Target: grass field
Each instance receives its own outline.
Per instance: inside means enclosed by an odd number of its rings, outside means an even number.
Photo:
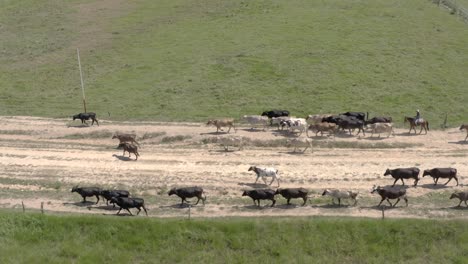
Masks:
[[[296,116],[319,112],[368,111],[373,115],[391,115],[400,123],[403,115],[414,115],[417,108],[436,126],[440,125],[445,113],[449,113],[449,124],[454,126],[467,119],[468,111],[465,107],[468,60],[468,26],[429,1],[411,0],[407,1],[387,0],[364,1],[312,0],[275,1],[207,0],[171,0],[107,1],[85,0],[61,1],[5,0],[0,5],[0,48],[0,115],[27,115],[63,117],[82,111],[80,84],[75,48],[80,48],[88,101],[88,110],[97,112],[101,118],[124,120],[204,120],[209,117],[254,114],[270,108],[287,108]]]
[[[468,259],[468,229],[465,221],[401,220],[386,220],[319,218],[308,218],[198,219],[194,220],[111,217],[50,215],[13,213],[9,211],[0,211],[0,262],[5,263],[177,263],[183,262],[198,263],[385,263],[397,262],[414,263],[466,263]]]

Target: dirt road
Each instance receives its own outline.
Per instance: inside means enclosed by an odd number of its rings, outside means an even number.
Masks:
[[[165,217],[188,215],[188,207],[179,208],[177,197],[168,197],[167,192],[171,187],[198,185],[204,188],[208,197],[206,206],[195,205],[191,210],[192,217],[205,217],[281,215],[335,215],[381,217],[381,211],[376,206],[380,200],[379,195],[369,193],[373,185],[392,185],[393,179],[383,176],[384,171],[388,168],[417,166],[422,170],[437,167],[455,167],[458,171],[460,185],[456,187],[454,180],[446,186],[440,185],[434,187],[430,178],[422,178],[417,188],[411,187],[407,189],[410,206],[387,210],[386,217],[447,218],[467,218],[468,210],[455,208],[459,201],[449,200],[450,193],[456,190],[467,190],[468,178],[468,144],[463,143],[466,133],[455,128],[442,131],[431,131],[426,135],[407,135],[407,129],[398,129],[395,136],[378,138],[349,136],[343,135],[336,137],[313,137],[314,152],[296,153],[280,144],[286,135],[274,128],[267,131],[252,131],[246,127],[240,127],[235,134],[250,140],[245,149],[226,152],[218,145],[211,143],[216,136],[216,128],[197,123],[122,122],[100,121],[101,126],[85,127],[77,121],[29,117],[0,117],[0,208],[21,208],[22,201],[28,210],[39,209],[43,202],[46,211],[115,214],[115,210],[101,201],[98,205],[88,203],[82,204],[79,195],[70,192],[73,185],[129,189],[134,196],[146,198],[150,216]],[[246,170],[252,165],[272,166],[278,169],[281,180],[281,187],[303,187],[311,190],[311,202],[305,206],[285,206],[285,199],[279,199],[275,208],[263,207],[259,209],[253,206],[251,199],[241,196],[242,190],[264,185],[253,185],[256,176]],[[137,160],[122,156],[122,150],[116,149],[118,141],[111,139],[114,132],[136,133],[139,139],[141,157]],[[360,191],[360,199],[357,207],[332,205],[329,198],[320,196],[324,188],[336,188]],[[405,182],[411,185],[414,181],[410,180]]]

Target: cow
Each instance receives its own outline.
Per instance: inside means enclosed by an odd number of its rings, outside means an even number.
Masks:
[[[271,118],[270,123],[271,126],[277,126],[277,129],[280,130],[280,129],[283,130],[287,125],[286,121],[290,120],[296,117],[284,116],[282,117],[275,117]]]
[[[423,175],[424,178],[427,174],[428,175],[432,177],[434,181],[434,185],[436,185],[440,177],[441,178],[448,178],[448,181],[443,185],[447,185],[452,179],[453,177],[457,182],[456,186],[458,186],[459,185],[457,175],[456,177],[457,171],[457,169],[453,168],[434,168],[429,170],[424,170]]]
[[[387,200],[391,207],[395,207],[396,205],[400,200],[400,197],[404,199],[406,203],[406,206],[408,206],[408,200],[406,194],[406,190],[404,189],[394,190],[381,188],[380,186],[374,186],[372,192],[371,190],[371,194],[376,192],[381,196],[381,200],[379,204],[377,206],[379,207],[384,200]],[[388,200],[390,199],[397,199],[397,201],[392,206],[392,203]]]
[[[123,142],[125,143],[120,143],[118,147],[120,148],[121,146],[123,149],[123,156],[125,156],[125,152],[128,152],[129,154],[129,159],[130,157],[132,152],[135,156],[135,160],[137,160],[140,155],[139,156],[138,150],[138,146],[135,145],[127,142]]]
[[[450,199],[458,198],[460,201],[460,202],[457,207],[460,207],[462,202],[464,201],[465,205],[468,207],[467,201],[468,199],[468,191],[463,191],[465,192],[454,192],[450,197]]]
[[[129,208],[137,208],[138,210],[137,216],[141,211],[140,207],[141,208],[143,208],[147,216],[147,210],[144,205],[144,199],[140,198],[117,197],[112,197],[111,199],[111,203],[117,204],[120,208],[116,215],[118,215],[122,209],[126,209],[132,216],[131,210],[130,212]]]
[[[228,131],[226,132],[229,133],[232,127],[236,133],[236,129],[234,125],[234,119],[228,118],[224,118],[226,119],[219,119],[209,120],[206,125],[212,125],[216,126],[217,130],[217,134],[220,130],[223,131],[222,127],[229,127]]]
[[[327,118],[333,116],[332,114],[317,114],[313,115],[308,115],[306,118],[307,123],[312,125],[313,124],[317,124],[322,122],[323,118]]]
[[[244,115],[243,118],[247,123],[251,125],[251,130],[255,129],[254,128],[254,127],[262,126],[264,131],[267,127],[269,123],[269,120],[267,116],[251,115]]]
[[[459,129],[460,130],[461,130],[465,129],[467,133],[467,135],[464,140],[465,142],[467,140],[468,136],[468,124],[462,124]]]
[[[87,120],[91,119],[92,121],[92,125],[93,125],[95,121],[99,127],[98,119],[97,121],[96,116],[97,115],[93,112],[89,112],[85,113],[80,113],[76,115],[73,116],[73,120],[80,119],[82,123],[83,124],[87,124],[86,121]]]
[[[82,203],[85,203],[86,201],[86,197],[90,197],[95,196],[97,199],[96,204],[100,201],[99,196],[101,193],[101,189],[98,187],[82,187],[74,186],[71,191],[72,193],[75,192],[79,193],[81,195],[83,199]]]
[[[290,200],[293,198],[301,198],[303,199],[303,203],[302,205],[303,207],[306,203],[308,198],[308,190],[303,188],[287,188],[283,189],[277,189],[275,193],[275,195],[281,194],[286,200],[287,198],[287,205],[290,205]]]
[[[383,133],[388,133],[386,137],[390,137],[391,134],[395,135],[393,128],[393,124],[391,123],[374,123],[366,125],[366,128],[371,130],[371,136],[372,138],[374,133],[378,133],[380,139],[380,134]]]
[[[285,110],[269,110],[271,111],[266,111],[262,112],[261,116],[266,116],[271,119],[271,118],[276,117],[288,116],[290,115],[289,111]]]
[[[258,201],[258,208],[260,205],[260,200],[271,200],[272,202],[271,208],[272,207],[275,205],[276,201],[274,197],[275,197],[275,190],[269,189],[256,189],[254,190],[247,190],[243,192],[242,196],[248,196],[253,199],[254,205],[257,205],[256,201]]]
[[[412,168],[402,168],[392,169],[394,170],[387,169],[384,174],[384,176],[391,175],[395,180],[392,186],[393,188],[398,180],[401,180],[403,186],[405,185],[403,179],[409,179],[411,178],[415,180],[414,182],[414,186],[416,186],[419,180],[418,176],[420,171],[419,169],[415,167],[410,167]]]
[[[133,143],[134,143],[139,146],[139,144],[136,140],[136,135],[134,134],[116,134],[111,138],[113,139],[117,138],[119,140],[119,144],[126,142]]]
[[[230,146],[239,148],[239,151],[243,149],[244,143],[244,139],[240,136],[235,136],[229,135],[227,136],[219,136],[216,138],[216,142],[220,144],[224,149],[225,151],[229,151],[229,148]]]
[[[339,114],[342,115],[350,117],[354,117],[359,120],[364,121],[366,117],[366,113],[360,112],[347,112]],[[368,112],[367,115],[368,117]]]
[[[362,132],[365,137],[364,126],[364,122],[361,120],[359,120],[351,118],[352,119],[341,119],[337,121],[337,126],[343,130],[348,129],[351,136],[352,133],[351,130],[358,129],[358,133],[355,135],[359,135],[362,130]]]
[[[300,136],[303,132],[307,132],[308,125],[307,124],[306,120],[302,118],[294,118],[296,119],[292,119],[285,121],[284,121],[288,130],[290,133],[294,133],[296,130],[300,132],[298,136]]]
[[[373,117],[373,118],[366,120],[365,121],[365,125],[373,124],[378,123],[392,123],[392,117]]]
[[[309,147],[313,152],[312,145],[312,139],[308,138],[289,138],[291,139],[287,139],[286,142],[287,146],[293,146],[294,148],[293,152],[297,152],[297,148],[301,148],[304,147],[303,151],[301,152],[304,153]]]
[[[112,198],[115,197],[129,197],[129,191],[125,190],[102,190],[100,194],[106,201],[106,205],[108,205]],[[114,206],[115,208],[115,203]]]
[[[335,204],[334,198],[338,199],[339,205],[341,205],[341,199],[350,199],[354,200],[354,202],[353,206],[356,205],[357,201],[358,192],[350,191],[343,191],[335,189],[333,190],[325,189],[323,193],[322,192],[322,196],[328,195],[332,197],[332,203]]]
[[[184,187],[182,188],[172,188],[168,193],[169,197],[170,196],[174,194],[181,198],[181,202],[180,206],[183,206],[184,202],[185,202],[189,203],[186,201],[186,198],[190,198],[197,197],[198,199],[196,203],[194,204],[197,205],[201,199],[204,206],[205,205],[206,197],[204,194],[203,188],[199,187]]]
[[[265,184],[267,184],[266,181],[265,177],[271,177],[272,179],[269,185],[271,185],[275,179],[277,181],[278,185],[277,187],[281,186],[280,185],[280,181],[278,175],[278,170],[274,168],[268,167],[264,167],[250,166],[248,170],[249,171],[253,171],[255,172],[257,177],[255,183],[255,185],[260,177],[261,177]]]
[[[306,133],[309,138],[308,130],[315,132],[315,136],[317,136],[320,131],[321,135],[322,136],[323,136],[323,132],[329,132],[330,135],[335,135],[337,128],[338,128],[336,124],[335,123],[331,123],[323,122],[322,123],[318,123],[309,125],[308,129]]]

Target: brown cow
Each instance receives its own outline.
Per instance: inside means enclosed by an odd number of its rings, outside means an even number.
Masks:
[[[128,152],[129,154],[129,158],[131,155],[132,152],[135,156],[136,157],[135,160],[137,160],[140,155],[139,155],[138,151],[138,147],[136,145],[126,142],[119,144],[119,148],[122,147],[124,151],[123,152],[123,156],[125,156],[125,152]]]
[[[212,125],[216,126],[217,130],[216,132],[219,132],[219,130],[223,131],[222,127],[229,127],[229,130],[226,132],[229,133],[231,128],[231,127],[235,129],[234,130],[236,133],[236,129],[234,125],[234,119],[230,119],[226,118],[227,119],[221,119],[209,120],[206,125]]]

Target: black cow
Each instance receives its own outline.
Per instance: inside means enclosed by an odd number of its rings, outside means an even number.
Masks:
[[[387,169],[385,173],[384,172],[384,176],[391,175],[395,180],[392,186],[393,187],[398,180],[402,180],[402,185],[404,185],[404,183],[403,179],[411,179],[409,178],[415,179],[414,184],[414,186],[416,186],[419,180],[418,176],[420,171],[419,169],[415,167],[410,167],[412,168],[402,168],[392,169],[394,170]]]
[[[364,121],[366,116],[366,114],[362,112],[346,112],[339,115],[342,115],[352,117],[354,117],[362,121]]]
[[[380,186],[375,187],[375,185],[371,193],[377,192],[381,197],[381,202],[377,205],[380,206],[383,201],[386,200],[391,205],[389,206],[395,207],[396,205],[400,200],[400,197],[404,199],[406,203],[406,206],[408,206],[408,200],[406,196],[406,191],[405,189],[395,190],[381,188]],[[395,204],[392,205],[389,199],[398,199]]]
[[[302,206],[304,206],[305,205],[308,198],[308,190],[303,188],[287,188],[283,189],[277,189],[275,193],[275,195],[281,194],[286,200],[287,198],[287,205],[290,205],[290,200],[293,198],[302,198],[304,202],[303,202]]]
[[[261,114],[261,116],[268,116],[268,118],[279,117],[285,116],[289,116],[289,111],[285,110],[272,110],[270,111],[266,111]]]
[[[137,208],[138,210],[137,216],[141,211],[140,207],[141,208],[143,208],[147,216],[147,210],[144,205],[144,199],[140,198],[117,197],[112,197],[110,202],[117,204],[120,208],[116,215],[118,215],[122,209],[126,209],[132,216],[131,210],[130,212],[129,208]]]
[[[125,190],[102,190],[100,194],[106,201],[106,205],[110,204],[109,203],[113,197],[129,197],[129,191]],[[115,208],[115,203],[114,206]]]
[[[365,137],[364,126],[364,121],[352,118],[351,119],[347,118],[349,119],[344,119],[338,120],[337,125],[343,130],[348,129],[350,134],[351,134],[351,130],[358,129],[358,133],[355,135],[359,135],[359,134],[362,130],[362,132]]]
[[[204,197],[202,196],[204,192],[202,188],[200,187],[185,187],[183,188],[172,188],[168,193],[169,197],[170,196],[174,194],[181,198],[182,202],[181,201],[181,206],[183,206],[184,201],[188,203],[185,198],[188,198],[197,197],[198,199],[196,203],[194,204],[197,205],[201,199],[204,206],[206,198],[206,196]]]
[[[96,116],[97,115],[93,112],[89,112],[85,113],[80,113],[76,115],[73,116],[73,120],[80,119],[82,123],[83,124],[87,124],[85,120],[87,120],[91,119],[92,121],[92,125],[93,125],[95,121],[99,127],[98,119],[97,121]]]
[[[253,199],[254,205],[257,205],[256,201],[258,201],[258,206],[260,206],[260,200],[271,200],[272,202],[271,208],[272,207],[275,205],[276,201],[274,197],[275,197],[275,190],[269,189],[256,189],[254,190],[248,190],[243,192],[242,196],[248,196]]]
[[[450,179],[443,185],[447,185],[452,179],[453,177],[456,181],[458,187],[458,179],[456,175],[457,174],[457,170],[454,168],[433,168],[435,169],[428,170],[424,170],[423,175],[424,178],[427,175],[433,177],[434,183],[434,185],[436,185],[438,181],[439,178],[446,178]]]
[[[98,187],[82,187],[74,186],[71,191],[72,193],[75,192],[79,193],[82,197],[83,199],[82,203],[85,203],[86,201],[86,197],[90,197],[95,196],[97,199],[96,205],[99,201],[99,196],[101,192],[101,189]]]
[[[392,117],[374,117],[365,121],[365,125],[379,123],[392,123]]]

